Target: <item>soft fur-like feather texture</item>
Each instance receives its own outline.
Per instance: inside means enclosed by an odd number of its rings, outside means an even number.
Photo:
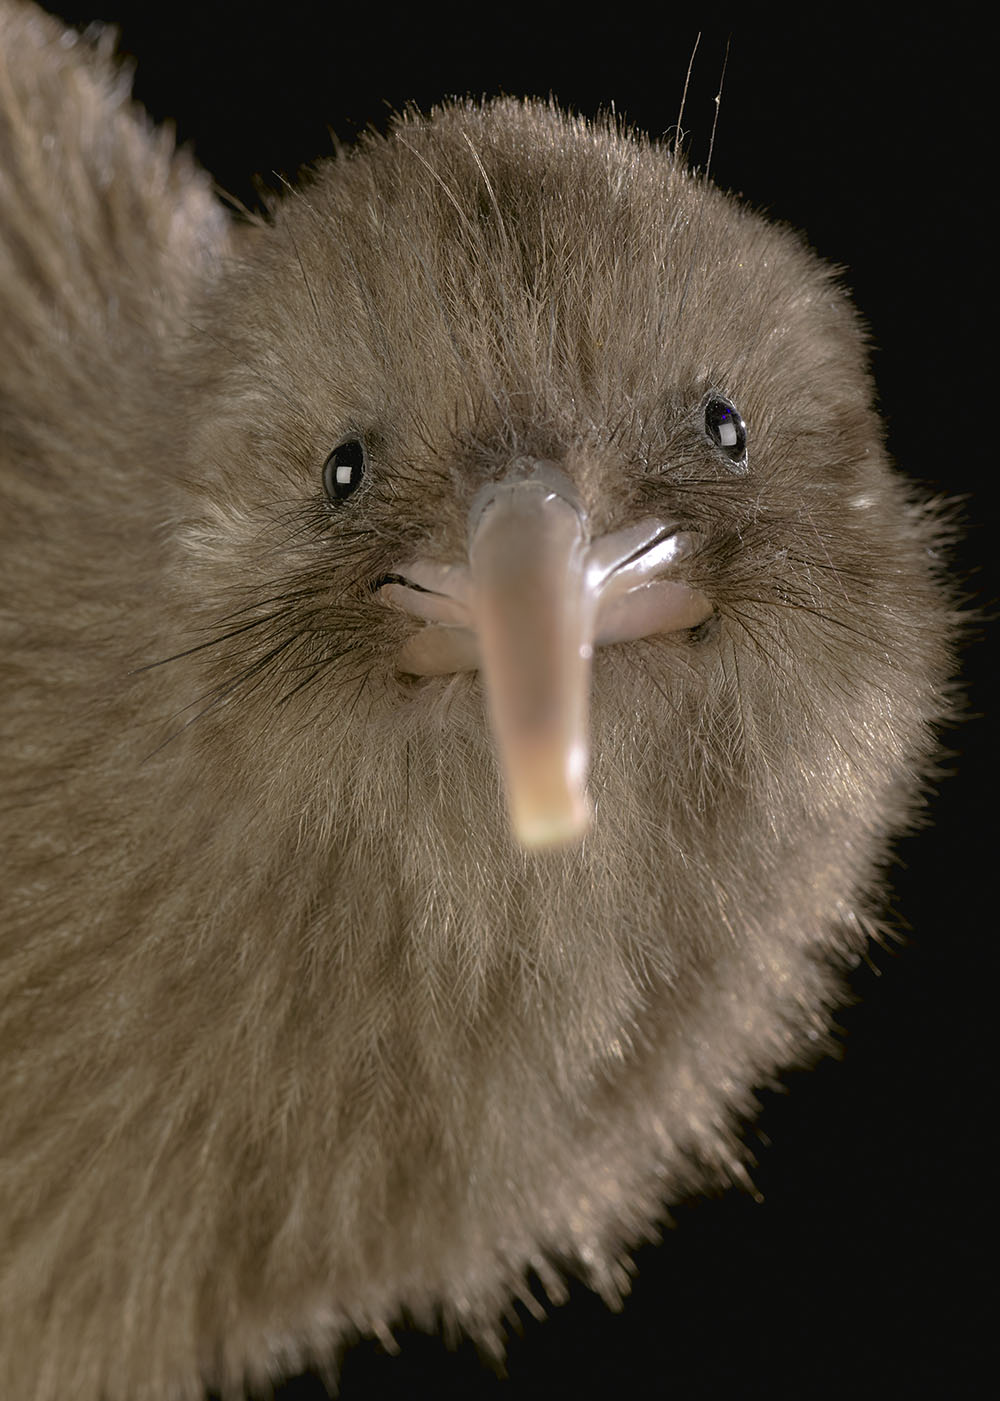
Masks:
[[[946,702],[951,613],[934,565],[942,527],[886,464],[858,322],[835,278],[805,247],[691,173],[665,148],[532,102],[450,105],[324,164],[265,221],[230,226],[200,172],[136,111],[110,58],[28,6],[0,3],[0,576],[3,608],[0,1335],[7,1394],[37,1401],[193,1398],[334,1356],[353,1329],[386,1331],[404,1310],[429,1327],[440,1316],[500,1349],[502,1314],[532,1266],[557,1298],[560,1269],[579,1271],[611,1300],[626,1287],[626,1255],[679,1193],[742,1174],[738,1124],[777,1069],[821,1051],[842,965],[870,936],[888,840],[911,821]],[[594,663],[592,830],[576,849],[527,854],[511,838],[478,675],[405,679],[393,663],[412,621],[376,603],[370,586],[404,556],[463,557],[470,499],[519,454],[555,460],[575,482],[600,532],[656,512],[675,516],[704,539],[685,576],[715,602],[715,620],[698,630],[604,648]],[[750,424],[750,472],[728,475],[711,456],[696,415],[709,389],[729,394]],[[322,495],[321,464],[346,432],[365,434],[372,453],[366,489],[334,509]]]

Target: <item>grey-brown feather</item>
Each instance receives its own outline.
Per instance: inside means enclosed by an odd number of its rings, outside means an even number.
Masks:
[[[678,1194],[744,1174],[737,1125],[778,1069],[822,1051],[843,965],[871,937],[889,839],[913,821],[948,698],[953,618],[937,564],[945,528],[886,463],[859,323],[835,277],[789,230],[773,227],[642,138],[526,101],[450,105],[324,164],[266,220],[230,226],[202,174],[135,110],[105,47],[72,41],[32,6],[0,3],[0,572],[3,649],[0,1349],[11,1394],[37,1401],[189,1397],[332,1356],[354,1329],[385,1331],[405,1311],[430,1327],[440,1315],[499,1349],[503,1312],[533,1266],[557,1298],[560,1270],[579,1271],[611,1300],[626,1288],[626,1257]],[[600,531],[666,510],[705,537],[687,577],[717,604],[703,632],[619,645],[597,654],[593,701],[593,829],[577,850],[528,855],[510,837],[477,675],[405,680],[393,668],[408,622],[373,602],[370,585],[406,553],[461,557],[471,496],[519,453],[558,460],[575,480]],[[751,425],[751,471],[729,477],[707,462],[691,417],[710,388],[729,393]],[[375,443],[367,489],[337,511],[324,503],[319,470],[333,443],[353,430]]]

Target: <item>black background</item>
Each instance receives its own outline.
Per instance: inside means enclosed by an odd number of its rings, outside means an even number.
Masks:
[[[762,1116],[749,1132],[761,1202],[738,1192],[680,1205],[661,1245],[639,1251],[633,1297],[617,1316],[581,1287],[541,1325],[525,1317],[500,1380],[467,1344],[452,1353],[439,1339],[399,1330],[399,1356],[363,1341],[347,1356],[341,1384],[344,1401],[390,1398],[687,1398],[979,1395],[973,1379],[986,1357],[987,1204],[992,1195],[992,1091],[984,1063],[993,1025],[993,796],[986,694],[991,670],[989,646],[973,636],[966,661],[969,720],[946,739],[956,753],[923,833],[904,842],[892,876],[894,921],[908,936],[897,949],[876,949],[852,979],[858,1003],[842,1012],[844,1058],[784,1077],[789,1094],[764,1094]],[[996,402],[989,351],[991,269],[986,208],[996,200],[981,135],[990,81],[983,39],[939,20],[838,24],[828,19],[742,19],[728,29],[706,16],[683,120],[691,159],[704,165],[727,41],[730,46],[711,170],[718,182],[806,231],[820,254],[842,265],[875,338],[875,366],[893,454],[904,470],[946,495],[966,497],[967,532],[955,566],[981,607],[994,609]],[[550,93],[586,114],[609,104],[654,135],[672,130],[700,20],[685,7],[611,8],[584,20],[576,7],[364,7],[277,1],[265,9],[210,0],[189,8],[146,0],[63,1],[58,11],[74,24],[98,18],[120,25],[122,48],[137,60],[136,93],[157,120],[170,119],[225,190],[253,204],[256,174],[268,184],[331,150],[329,131],[346,140],[412,99],[423,108],[451,93]],[[278,1390],[283,1401],[318,1401],[328,1393],[308,1376]]]

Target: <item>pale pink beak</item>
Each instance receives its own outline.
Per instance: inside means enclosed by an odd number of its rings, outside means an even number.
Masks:
[[[508,476],[479,492],[470,512],[469,565],[442,565],[419,560],[394,568],[394,580],[379,589],[380,599],[425,620],[426,624],[408,638],[398,657],[398,669],[412,674],[432,675],[479,668],[482,672],[492,728],[504,777],[513,833],[526,848],[557,846],[583,837],[588,827],[589,701],[593,647],[693,627],[710,616],[713,607],[705,595],[667,573],[694,548],[692,537],[679,532],[674,523],[650,518],[592,542],[574,484],[552,464],[523,459],[513,464]]]

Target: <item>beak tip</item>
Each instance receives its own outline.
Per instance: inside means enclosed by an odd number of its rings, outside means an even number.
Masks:
[[[574,808],[566,811],[552,812],[532,811],[512,814],[511,824],[514,835],[521,846],[527,850],[536,851],[568,847],[579,843],[589,830],[591,818],[590,803],[584,799]]]

